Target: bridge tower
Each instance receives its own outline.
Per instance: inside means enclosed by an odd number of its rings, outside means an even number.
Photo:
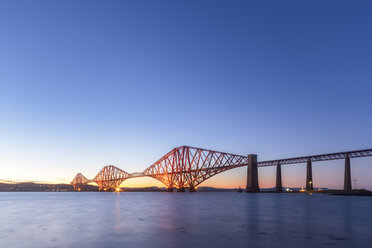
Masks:
[[[345,161],[345,166],[344,183],[344,190],[352,190],[351,177],[350,160],[349,154],[346,154]]]
[[[306,183],[306,190],[313,190],[313,186],[312,171],[312,162],[310,158],[308,158],[307,161],[307,166]]]
[[[252,193],[259,192],[258,175],[257,159],[257,155],[255,154],[249,154],[248,157],[247,175],[247,179],[246,192],[248,193]]]
[[[283,191],[282,186],[282,180],[281,169],[281,165],[279,162],[276,167],[276,192],[281,192]]]

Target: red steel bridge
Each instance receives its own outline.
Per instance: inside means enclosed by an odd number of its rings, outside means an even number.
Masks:
[[[112,165],[105,166],[93,179],[88,179],[79,172],[71,182],[75,190],[79,190],[85,185],[89,183],[96,183],[101,190],[117,189],[122,182],[130,178],[143,177],[151,177],[156,179],[165,184],[168,191],[172,191],[176,189],[181,192],[187,190],[193,193],[197,186],[211,177],[227,170],[243,166],[247,166],[247,181],[246,192],[259,192],[258,175],[258,167],[276,166],[276,191],[281,192],[282,188],[281,165],[303,163],[307,163],[306,184],[306,190],[313,190],[312,167],[312,162],[345,159],[344,190],[352,190],[351,180],[350,163],[351,158],[367,157],[372,156],[372,149],[359,150],[308,156],[257,162],[257,155],[253,154],[245,156],[186,146],[182,146],[173,149],[157,161],[142,172],[129,173]]]

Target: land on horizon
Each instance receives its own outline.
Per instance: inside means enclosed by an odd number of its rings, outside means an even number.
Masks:
[[[0,192],[3,191],[57,191],[76,191],[71,184],[60,184],[46,183],[24,182],[13,182],[9,183],[0,182]],[[148,186],[146,187],[120,187],[120,190],[124,192],[126,191],[130,192],[131,191],[166,191],[166,187]],[[198,191],[238,191],[240,188],[219,188],[208,186],[202,186],[198,187]],[[80,191],[99,191],[99,187],[95,185],[84,185],[84,188]],[[297,191],[301,190],[301,188],[283,187],[283,188],[288,190]],[[275,188],[261,188],[262,191],[266,191],[275,190]],[[321,189],[327,189],[326,187]]]
[[[0,192],[76,192],[71,184],[44,184],[29,182],[24,182],[22,183],[0,183]],[[358,189],[349,191],[324,188],[314,188],[314,190],[306,191],[302,188],[297,188],[283,187],[284,191],[281,193],[320,193],[336,195],[342,195],[365,196],[372,196],[372,192],[364,189]],[[150,186],[152,187],[135,187],[131,188],[125,187],[120,187],[120,192],[167,192],[165,187]],[[218,188],[205,186],[203,187],[198,187],[197,192],[239,192],[239,188]],[[81,192],[99,192],[99,187],[92,185],[85,185]],[[261,193],[275,193],[275,188],[261,188]],[[110,190],[107,192],[115,192],[115,190]]]

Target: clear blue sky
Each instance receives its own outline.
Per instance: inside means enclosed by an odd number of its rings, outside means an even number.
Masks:
[[[69,182],[78,171],[91,178],[106,164],[113,164],[129,172],[142,171],[175,146],[189,145],[240,154],[257,153],[260,160],[372,147],[372,1],[120,1],[12,1],[0,1],[0,179],[24,179]],[[342,187],[343,173],[343,161],[314,164],[314,186]],[[352,160],[352,178],[362,187],[372,188],[372,159]],[[230,171],[210,179],[210,185],[245,186],[245,168]],[[305,181],[305,164],[283,168],[284,185],[303,185]],[[262,186],[274,186],[274,167],[260,170]]]

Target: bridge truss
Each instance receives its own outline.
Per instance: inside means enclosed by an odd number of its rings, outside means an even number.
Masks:
[[[77,173],[77,174],[74,178],[71,183],[73,186],[75,190],[81,190],[82,187],[86,184],[90,182],[85,176],[80,173]]]
[[[257,163],[258,167],[272,166],[276,166],[278,164],[284,165],[285,164],[292,164],[305,163],[310,160],[312,162],[324,161],[331,160],[335,160],[344,159],[348,157],[350,158],[367,157],[372,156],[372,149],[365,149],[363,150],[358,150],[342,152],[316,155],[306,156],[291,158],[274,160],[266,161],[259,162]]]
[[[248,157],[234,154],[187,146],[181,146],[173,149],[157,161],[142,172],[138,172],[130,174],[112,165],[106,166],[91,180],[89,180],[79,172],[71,183],[77,191],[84,185],[95,182],[101,190],[116,189],[125,179],[140,177],[151,177],[158,180],[164,184],[168,190],[172,191],[175,187],[180,191],[184,191],[187,187],[191,191],[195,190],[197,186],[206,180],[215,175],[230,169],[249,165]],[[364,149],[344,152],[323,154],[283,159],[256,162],[257,167],[275,166],[287,164],[306,163],[311,166],[311,162],[355,158],[372,156],[372,149]]]
[[[168,189],[176,188],[182,191],[187,187],[193,190],[201,183],[211,177],[226,170],[242,166],[247,165],[247,157],[243,156],[220,152],[204,149],[186,146],[182,146],[173,149],[159,160],[149,167],[143,172],[144,176],[152,177],[164,183]]]
[[[120,186],[121,183],[125,180],[130,177],[130,174],[112,165],[110,165],[103,167],[103,168],[95,177],[92,181],[98,184],[99,188],[104,190],[111,189],[115,189]]]

